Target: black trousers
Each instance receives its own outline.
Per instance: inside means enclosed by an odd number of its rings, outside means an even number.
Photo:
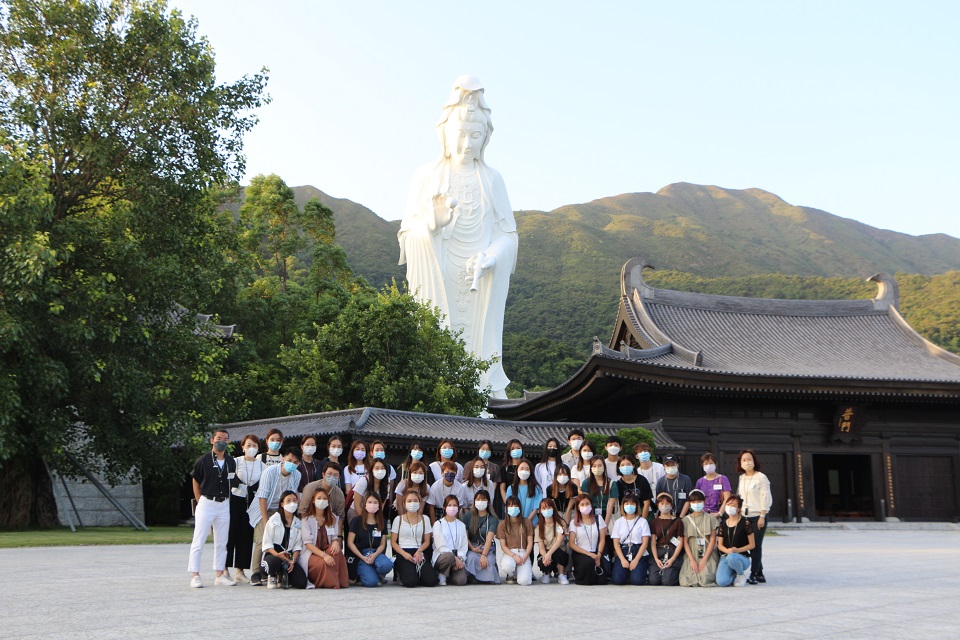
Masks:
[[[552,554],[552,561],[550,567],[545,567],[542,562],[543,555],[538,555],[537,561],[539,569],[546,575],[557,575],[559,571],[558,567],[561,566],[567,567],[569,564],[569,556],[567,552],[561,548],[559,548]]]
[[[597,574],[598,568],[593,558],[575,551],[572,551],[572,560],[574,577],[577,585],[605,585],[609,581],[608,572],[604,569],[601,574]],[[601,562],[600,568],[603,568],[604,562]]]
[[[684,561],[685,556],[682,550],[672,566],[662,571],[657,565],[655,561],[651,559],[648,565],[648,584],[656,586],[678,586],[680,570]],[[655,551],[662,562],[665,554],[670,558],[674,551],[674,547],[660,546]]]
[[[762,550],[762,546],[764,537],[766,530],[766,526],[762,528],[758,527],[759,516],[746,518],[751,523],[755,537],[755,547],[750,553],[751,564],[750,568],[751,576],[763,575]],[[765,519],[765,525],[767,525],[767,519]]]
[[[399,555],[395,557],[394,564],[394,570],[399,577],[401,584],[405,587],[412,588],[417,586],[434,587],[440,582],[431,560],[431,556],[427,550],[424,554],[424,561],[420,566],[419,572],[416,565]],[[404,549],[408,554],[414,555],[416,551],[416,547],[409,549]]]
[[[308,581],[306,574],[299,563],[293,563],[293,569],[289,574],[289,583],[292,588],[305,589]],[[284,570],[282,566],[285,561],[275,556],[265,553],[263,557],[263,562],[267,567],[266,572],[271,576],[279,576]]]
[[[234,567],[240,569],[249,569],[252,555],[254,529],[250,526],[248,516],[246,512],[247,502],[245,498],[231,495],[230,500],[230,521],[228,539],[226,548],[227,554],[225,567]]]

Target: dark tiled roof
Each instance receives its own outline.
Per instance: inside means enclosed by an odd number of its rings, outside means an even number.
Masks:
[[[657,450],[680,450],[684,448],[669,437],[663,429],[662,422],[630,424],[610,424],[547,422],[520,422],[412,412],[374,408],[359,408],[347,410],[224,424],[219,426],[226,429],[232,441],[238,441],[248,433],[263,439],[271,428],[278,428],[286,438],[313,435],[351,434],[361,438],[384,438],[438,442],[442,439],[449,439],[457,443],[475,443],[481,440],[489,440],[495,445],[505,445],[510,439],[518,439],[526,446],[539,448],[552,436],[566,443],[568,431],[578,427],[586,432],[610,435],[621,429],[639,427],[653,431]]]
[[[650,265],[634,258],[623,269],[623,301],[629,309],[627,330],[643,349],[630,349],[620,344],[621,352],[609,350],[600,354],[669,367],[711,371],[723,374],[928,382],[960,382],[960,358],[921,338],[903,319],[897,310],[898,294],[895,281],[885,276],[873,276],[881,287],[877,299],[841,301],[756,299],[681,292],[651,288],[642,279],[642,269]],[[668,350],[657,355],[656,348]]]

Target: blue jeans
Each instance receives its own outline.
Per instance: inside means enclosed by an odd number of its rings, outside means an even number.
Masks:
[[[357,557],[357,572],[359,580],[364,587],[376,587],[379,583],[379,579],[386,576],[393,568],[393,561],[382,554],[376,557],[372,565],[363,561],[361,557]],[[367,555],[376,551],[373,549],[362,549],[363,555]]]
[[[717,585],[723,587],[730,586],[738,575],[742,574],[750,567],[751,559],[742,554],[737,553],[724,556],[720,559],[716,574],[716,581]]]
[[[648,572],[648,556],[642,557],[637,564],[636,568],[632,570],[623,567],[619,558],[615,554],[612,560],[612,572],[611,581],[616,585],[623,585],[630,584],[636,586],[646,585]],[[641,545],[630,545],[629,551],[635,559]],[[625,551],[625,557],[629,557]]]

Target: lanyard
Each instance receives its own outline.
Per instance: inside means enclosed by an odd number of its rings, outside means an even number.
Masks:
[[[447,545],[455,556],[458,556],[459,542],[459,531],[455,524],[453,526],[453,532],[451,532],[451,523],[445,519],[444,520],[447,531],[446,540],[448,544]],[[452,538],[453,544],[451,545],[450,543]]]
[[[597,531],[596,542],[595,544],[590,535],[588,525],[585,524],[584,528],[584,537],[586,538],[589,550],[591,553],[596,551],[598,547],[599,539],[599,523],[597,520],[597,516],[594,516],[595,523]]]
[[[632,532],[641,519],[638,515],[634,520],[633,524],[630,528],[627,534],[626,538],[627,544],[633,544],[631,538]]]
[[[727,548],[734,546],[734,538],[737,532],[740,523],[742,519],[741,517],[734,526],[732,534],[729,526],[725,522],[724,524],[726,531],[725,540]]]

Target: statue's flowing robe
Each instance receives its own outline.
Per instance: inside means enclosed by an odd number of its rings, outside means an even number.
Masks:
[[[475,162],[474,178],[480,189],[458,194],[458,186],[464,183],[452,175],[449,163],[442,160],[422,167],[415,173],[398,237],[400,246],[400,265],[407,264],[407,278],[410,289],[419,300],[436,306],[445,317],[446,325],[454,331],[461,331],[468,350],[481,359],[495,361],[481,378],[480,388],[490,387],[492,397],[505,398],[505,389],[509,382],[502,365],[502,340],[504,313],[510,278],[516,267],[518,240],[515,220],[501,175],[480,161]],[[496,259],[495,265],[480,278],[476,292],[470,292],[471,274],[466,268],[467,259],[482,251]],[[435,219],[433,196],[446,193],[460,200],[449,225],[438,227]]]

